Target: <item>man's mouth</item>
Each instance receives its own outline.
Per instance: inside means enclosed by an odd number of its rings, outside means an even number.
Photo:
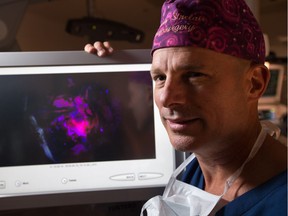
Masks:
[[[178,119],[164,118],[168,127],[173,131],[181,131],[187,129],[189,127],[190,127],[199,120],[199,118],[183,119]]]

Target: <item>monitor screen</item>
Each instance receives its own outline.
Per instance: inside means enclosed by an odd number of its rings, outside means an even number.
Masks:
[[[100,58],[91,54],[76,51],[68,52],[45,52],[1,53],[0,59],[0,126],[1,130],[0,143],[0,204],[0,209],[23,208],[56,205],[62,205],[105,202],[112,202],[144,200],[160,193],[168,181],[176,165],[175,152],[170,143],[153,101],[153,86],[150,76],[150,55],[148,50],[128,50],[115,52],[111,57]]]
[[[155,159],[155,149],[153,111],[152,95],[146,95],[152,87],[149,72],[143,71],[142,73],[138,72],[82,73],[54,74],[2,75],[0,81],[0,99],[2,103],[0,107],[0,126],[2,133],[0,140],[1,146],[0,167],[48,164],[58,164],[68,163],[67,166],[72,163],[142,159]]]
[[[260,97],[259,104],[275,104],[280,103],[282,88],[284,76],[284,66],[279,64],[270,64],[269,67],[270,75],[270,80],[266,89],[266,90],[261,98]]]

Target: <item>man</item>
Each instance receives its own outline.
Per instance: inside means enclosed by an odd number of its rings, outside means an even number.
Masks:
[[[162,8],[161,24],[155,36],[151,53],[153,57],[151,75],[155,83],[154,96],[164,126],[175,149],[194,153],[196,157],[188,166],[184,175],[183,181],[199,188],[210,194],[218,196],[213,205],[208,204],[205,200],[198,203],[194,208],[211,207],[208,213],[219,215],[287,215],[287,148],[275,139],[263,132],[261,124],[258,118],[258,100],[266,89],[270,76],[268,69],[264,66],[265,52],[263,35],[257,22],[244,0],[193,0],[189,1],[181,0],[166,0]],[[113,50],[108,42],[102,43],[97,42],[93,45],[89,44],[85,46],[85,51],[101,56],[112,53]],[[164,197],[157,201],[173,209],[175,205],[181,204]],[[182,195],[183,203],[191,203],[189,211],[191,215],[196,200],[188,201]],[[163,213],[163,205],[159,204],[152,207]],[[192,199],[191,193],[187,192],[187,196]],[[177,215],[175,206],[174,213],[168,215]]]

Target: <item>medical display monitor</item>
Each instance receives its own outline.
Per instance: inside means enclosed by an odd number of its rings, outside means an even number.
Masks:
[[[262,104],[276,104],[280,103],[281,96],[283,83],[285,70],[284,66],[280,64],[271,64],[269,65],[270,75],[270,80],[266,90],[261,98],[260,97],[259,103]]]
[[[144,200],[161,193],[175,167],[175,154],[164,129],[153,101],[153,84],[149,73],[151,62],[149,50],[125,50],[116,52],[110,57],[100,58],[94,55],[79,51],[63,52],[46,52],[0,53],[0,60],[0,209],[23,208],[52,205],[61,205],[106,202],[117,202],[133,200]]]

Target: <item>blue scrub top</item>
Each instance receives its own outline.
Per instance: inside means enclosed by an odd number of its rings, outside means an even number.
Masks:
[[[247,192],[234,200],[230,202],[222,208],[216,213],[216,216],[254,216],[286,216],[287,214],[287,170],[286,170],[268,181]],[[187,166],[182,178],[182,181],[195,186],[204,190],[204,177],[201,170],[198,162],[196,158]]]

